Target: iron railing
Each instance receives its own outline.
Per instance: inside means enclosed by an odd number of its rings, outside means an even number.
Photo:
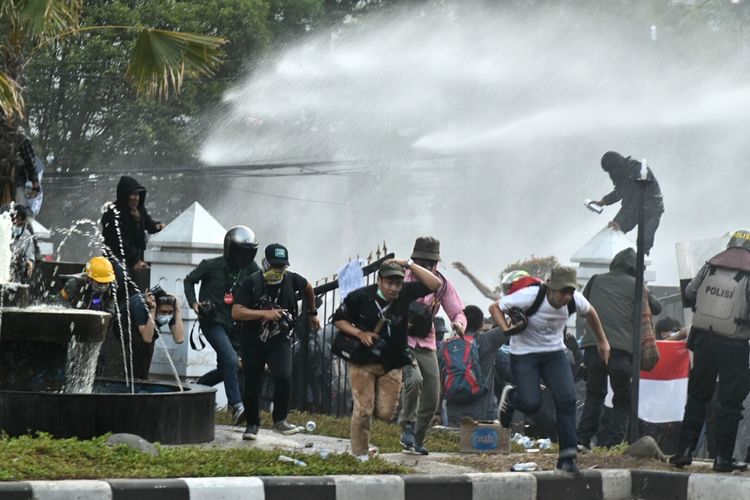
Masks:
[[[338,416],[346,415],[351,412],[351,393],[348,380],[348,364],[330,352],[334,333],[331,317],[340,304],[338,279],[334,274],[331,279],[325,278],[317,282],[314,288],[322,329],[317,332],[310,332],[308,321],[298,321],[295,330],[295,340],[293,354],[293,368],[291,408],[307,411]],[[383,248],[370,255],[362,269],[366,286],[375,283],[377,270],[384,261],[395,256],[388,253],[384,242]],[[300,311],[307,311],[307,305],[303,302]]]

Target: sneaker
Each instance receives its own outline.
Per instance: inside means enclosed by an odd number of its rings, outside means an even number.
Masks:
[[[429,454],[428,449],[422,445],[420,444],[415,444],[413,448],[414,452],[414,454],[418,455],[422,455],[425,456]]]
[[[576,477],[580,477],[583,475],[578,468],[575,459],[570,457],[564,458],[559,458],[556,466],[556,470]]]
[[[244,440],[256,440],[259,430],[259,426],[257,425],[248,425],[245,430],[242,436],[243,441]]]
[[[511,395],[514,388],[512,385],[508,384],[503,388],[498,409],[498,418],[503,428],[509,428],[511,425],[514,410],[510,402]]]
[[[410,423],[408,423],[403,426],[402,435],[401,433],[400,443],[404,449],[413,447],[415,443],[415,436],[413,426],[414,425]]]
[[[243,403],[238,403],[233,405],[231,409],[232,419],[232,425],[237,426],[241,425],[241,424],[245,419],[245,409]]]
[[[273,424],[273,431],[285,435],[292,435],[300,432],[300,430],[297,426],[290,424],[285,420],[282,420]]]
[[[581,454],[587,454],[592,452],[590,445],[580,443],[578,444],[577,445],[577,452]]]
[[[371,457],[377,456],[379,455],[379,451],[378,447],[371,445],[368,448],[368,455]]]

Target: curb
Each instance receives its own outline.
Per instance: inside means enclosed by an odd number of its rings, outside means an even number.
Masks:
[[[453,476],[398,475],[291,477],[252,477],[84,480],[0,482],[0,497],[4,500],[62,500],[72,498],[79,500],[363,500],[489,500],[501,497],[507,500],[621,500],[635,498],[645,500],[734,500],[745,497],[750,489],[750,477],[726,475],[637,470],[586,470],[581,478],[570,478],[555,472],[470,474]]]

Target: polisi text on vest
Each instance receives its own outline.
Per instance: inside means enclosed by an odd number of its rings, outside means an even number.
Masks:
[[[732,299],[733,295],[733,291],[731,290],[724,289],[714,286],[708,286],[705,290],[706,294],[714,295],[718,297],[723,298]]]

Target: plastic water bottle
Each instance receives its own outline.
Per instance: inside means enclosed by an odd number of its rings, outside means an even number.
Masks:
[[[308,421],[305,426],[306,431],[309,432],[314,432],[316,428],[316,423],[313,421]]]
[[[303,461],[287,456],[283,455],[278,456],[278,461],[288,463],[292,463],[297,466],[304,467],[306,467],[307,464]]]
[[[329,454],[329,450],[325,448],[323,448],[319,450],[319,456],[324,460],[328,458]]]
[[[537,463],[533,462],[527,462],[523,463],[517,463],[512,466],[511,470],[515,472],[525,472],[536,471],[538,467]]]
[[[598,214],[602,214],[603,208],[601,205],[594,203],[594,201],[590,199],[586,199],[584,203],[585,207],[590,210]]]
[[[549,449],[551,446],[551,441],[548,437],[544,439],[538,439],[536,442],[537,447],[541,450],[544,449]]]

